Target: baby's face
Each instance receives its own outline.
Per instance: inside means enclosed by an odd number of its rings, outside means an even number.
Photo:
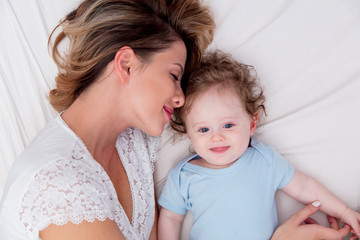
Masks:
[[[247,148],[249,143],[249,139],[254,133],[256,126],[256,120],[252,120],[237,96],[231,90],[224,90],[220,92],[212,88],[196,97],[188,114],[185,118],[187,134],[192,143],[195,150],[201,157],[202,166],[212,168],[224,168],[229,166],[241,156]]]

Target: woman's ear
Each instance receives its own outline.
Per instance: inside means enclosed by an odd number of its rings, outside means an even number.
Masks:
[[[250,127],[250,136],[253,136],[255,132],[259,116],[259,114],[257,113],[253,115],[251,120]]]
[[[121,48],[117,51],[117,52],[114,59],[114,64],[115,70],[120,78],[120,80],[124,82],[124,83],[128,83],[130,78],[130,70],[133,66],[134,61],[136,58],[135,54],[132,48],[126,46]]]

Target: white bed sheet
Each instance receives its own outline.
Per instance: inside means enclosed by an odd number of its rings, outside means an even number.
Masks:
[[[47,100],[47,95],[50,88],[54,87],[54,78],[56,74],[56,67],[47,51],[47,44],[48,38],[53,28],[57,25],[58,21],[71,7],[76,5],[76,1],[60,1],[32,0],[27,1],[17,0],[0,0],[0,48],[1,52],[0,61],[0,94],[1,98],[0,105],[0,129],[1,135],[0,144],[0,197],[4,185],[8,170],[16,157],[30,141],[56,114]]]
[[[217,25],[214,43],[210,48],[219,48],[232,53],[239,60],[245,63],[254,65],[265,88],[268,116],[263,119],[255,135],[256,139],[272,146],[283,155],[298,169],[316,178],[354,209],[360,210],[360,111],[359,107],[360,101],[360,0],[277,0],[273,1],[261,0],[206,0],[213,10]],[[51,108],[46,98],[49,89],[53,87],[56,68],[47,51],[47,39],[52,29],[61,17],[72,9],[80,1],[66,0],[49,1],[45,0],[0,0],[0,115],[0,197],[7,172],[15,158],[48,121],[57,114]],[[185,139],[173,145],[169,139],[170,133],[166,130],[163,138],[158,161],[156,165],[155,182],[159,193],[169,168],[188,153],[188,141]],[[278,193],[279,217],[281,222],[293,213],[300,209],[302,205],[283,195]],[[186,239],[192,220],[187,218],[182,239]],[[323,214],[318,214],[314,217],[321,222],[325,223]]]

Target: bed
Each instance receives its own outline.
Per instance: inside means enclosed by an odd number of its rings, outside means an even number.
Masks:
[[[240,61],[254,66],[265,90],[267,111],[268,115],[262,119],[255,135],[256,139],[272,146],[298,169],[314,177],[355,210],[360,211],[360,93],[360,0],[272,0],[206,0],[203,2],[211,7],[217,24],[214,41],[209,48],[213,49],[218,48],[230,53]],[[9,169],[15,158],[38,132],[56,115],[47,100],[48,90],[53,87],[56,68],[47,51],[47,42],[49,34],[62,16],[76,6],[79,1],[69,0],[1,0],[0,5],[0,98],[0,135],[1,139],[0,152],[0,196]],[[185,138],[173,143],[171,131],[167,127],[163,135],[158,159],[155,166],[155,177],[156,193],[160,192],[168,171],[174,164],[189,153],[189,142]],[[278,192],[277,198],[280,223],[300,209],[303,205]],[[182,239],[187,239],[191,223],[191,215],[187,214],[182,233]],[[322,224],[326,224],[325,216],[318,212],[314,217]]]

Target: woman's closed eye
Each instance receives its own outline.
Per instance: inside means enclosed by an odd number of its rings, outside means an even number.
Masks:
[[[171,74],[172,78],[176,81],[179,81],[180,80],[178,76],[175,74]]]

